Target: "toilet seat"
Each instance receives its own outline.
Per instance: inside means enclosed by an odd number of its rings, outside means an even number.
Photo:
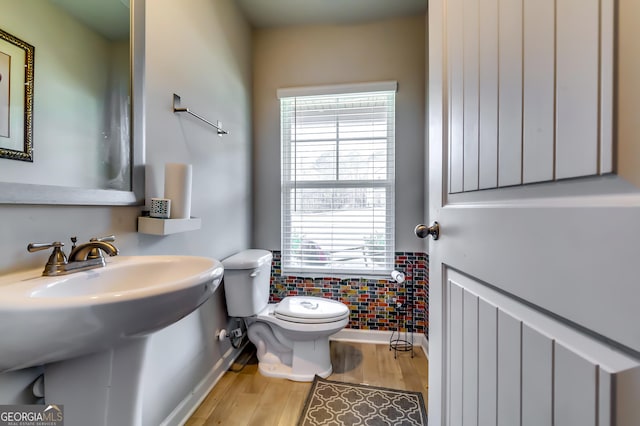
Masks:
[[[281,320],[291,322],[303,324],[316,324],[329,323],[341,320],[349,316],[349,310],[347,306],[340,302],[324,298],[309,296],[290,296],[285,298],[275,306],[274,313],[275,317]]]

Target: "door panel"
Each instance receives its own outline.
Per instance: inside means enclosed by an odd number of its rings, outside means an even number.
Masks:
[[[479,337],[478,322],[478,298],[470,292],[463,291],[463,360],[462,364],[463,372],[463,426],[478,426],[478,421],[477,417],[478,409],[478,341]]]
[[[522,0],[499,1],[498,20],[499,77],[498,82],[499,109],[498,124],[498,186],[507,186],[521,184],[522,146],[519,142],[522,138],[522,46]]]
[[[478,388],[480,390],[478,401],[478,421],[479,425],[497,425],[497,413],[495,407],[497,407],[497,352],[498,308],[484,300],[479,300],[478,331]]]
[[[498,70],[498,0],[480,0],[479,17],[479,100],[479,189],[496,188],[498,180]]]
[[[468,205],[449,205],[436,216],[441,226],[441,238],[430,244],[450,265],[500,289],[626,346],[640,352],[640,328],[628,326],[638,322],[637,302],[640,298],[640,286],[632,284],[638,282],[637,251],[640,232],[640,203],[632,197],[619,197],[618,206],[603,206],[609,196],[594,197],[575,197],[569,200],[549,201],[547,206],[535,206],[536,200],[509,203],[505,202]]]
[[[449,369],[450,385],[450,401],[449,414],[453,425],[454,424],[462,425],[463,413],[463,389],[464,385],[462,372],[463,354],[464,349],[463,344],[463,291],[461,287],[457,286],[452,286],[449,299],[450,300],[449,313],[451,331],[450,334],[450,350],[451,356],[450,361],[452,366],[457,367]]]
[[[557,35],[556,39],[557,51],[556,55],[557,65],[557,112],[556,173],[557,179],[597,174],[599,169],[598,158],[599,82],[599,0],[558,0],[557,5]]]
[[[479,129],[478,122],[479,100],[479,43],[478,39],[479,25],[479,0],[465,0],[463,11],[463,41],[464,63],[463,67],[464,81],[463,102],[464,108],[464,134],[463,138],[464,146],[463,166],[464,170],[463,177],[463,191],[473,191],[479,189],[478,183],[479,173]]]
[[[635,425],[635,421],[622,421],[619,414],[632,410],[637,414],[637,401],[619,399],[613,413],[611,403],[618,394],[627,394],[630,389],[628,377],[637,377],[640,372],[640,362],[602,342],[455,270],[445,268],[445,317],[450,319],[444,326],[446,338],[450,343],[445,352],[447,374],[452,378],[448,421],[441,423],[451,425],[533,425],[537,426],[554,425],[609,425],[614,415],[618,418],[618,425]]]
[[[611,171],[613,123],[613,41],[636,39],[640,30],[626,25],[627,34],[613,36],[614,0],[430,0],[429,5],[429,219],[441,223],[440,239],[429,242],[430,270],[430,379],[429,424],[452,425],[588,424],[625,426],[640,425],[640,334],[637,305],[640,295],[637,275],[637,256],[640,238],[640,191],[615,176],[596,176]],[[464,161],[474,161],[474,155],[465,156],[466,137],[476,144],[474,117],[478,117],[478,188],[484,191],[464,192],[476,183],[465,179],[476,171]],[[477,31],[479,59],[476,64],[469,35]],[[625,78],[626,87],[616,86],[618,96],[640,84]],[[625,132],[621,137],[627,144],[638,143],[637,135]],[[617,109],[621,117],[630,117],[636,109]],[[476,10],[479,25],[465,25]],[[595,174],[590,178],[540,182]],[[478,88],[464,86],[478,77]],[[525,182],[534,184],[505,188]]]
[[[600,150],[599,154],[600,158],[600,174],[613,173],[613,142],[614,80],[614,24],[615,20],[614,11],[614,1],[602,1],[600,5],[600,88]]]
[[[463,52],[464,48],[463,6],[464,0],[450,0],[449,5],[451,13],[447,15],[448,38],[449,42],[447,55],[451,64],[448,77],[450,83],[448,87],[449,103],[451,121],[449,132],[451,136],[450,147],[450,173],[449,180],[451,192],[462,192],[464,184],[464,62]]]
[[[442,0],[445,5],[446,37],[443,41],[447,53],[444,71],[447,77],[448,113],[448,190],[449,194],[608,173],[612,172],[613,54],[613,0]]]
[[[571,426],[575,425],[596,426],[596,417],[598,409],[597,388],[598,367],[562,345],[563,344],[555,344],[555,359],[556,367],[554,377],[556,395],[554,409],[554,417],[556,426]]]
[[[523,106],[523,152],[522,156],[523,178],[523,183],[529,183],[554,180],[554,142],[555,110],[554,106],[555,68],[555,24],[554,20],[555,6],[555,0],[524,0],[524,47],[523,51],[524,69],[523,77],[524,83]]]
[[[498,311],[498,346],[497,353],[498,387],[497,410],[498,426],[513,426],[519,423],[521,414],[520,412],[521,390],[520,374],[521,368],[521,322],[500,309]]]
[[[552,424],[553,394],[547,390],[552,389],[553,371],[553,340],[527,325],[523,325],[522,338],[522,426],[537,426],[543,424]]]

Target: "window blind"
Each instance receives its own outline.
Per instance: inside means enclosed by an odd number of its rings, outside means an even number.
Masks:
[[[395,90],[378,90],[365,92],[303,96],[281,96],[282,187],[282,272],[312,275],[343,274],[374,275],[388,274],[394,267]]]

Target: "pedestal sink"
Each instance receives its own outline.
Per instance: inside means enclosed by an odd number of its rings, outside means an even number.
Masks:
[[[41,268],[0,277],[0,373],[37,365],[45,365],[45,401],[49,403],[65,405],[65,425],[140,425],[139,385],[146,344],[146,336],[179,320],[195,310],[211,296],[222,280],[223,268],[221,262],[209,258],[190,256],[120,256],[109,259],[106,267],[57,277],[41,277]]]

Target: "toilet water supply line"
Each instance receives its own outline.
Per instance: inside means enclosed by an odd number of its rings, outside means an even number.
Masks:
[[[232,346],[235,349],[239,349],[247,333],[248,328],[244,319],[245,318],[237,318],[235,321],[241,325],[229,331],[225,329],[220,330],[216,333],[216,337],[219,341],[223,341],[227,338],[229,338]],[[244,331],[242,325],[242,324],[244,324]]]

